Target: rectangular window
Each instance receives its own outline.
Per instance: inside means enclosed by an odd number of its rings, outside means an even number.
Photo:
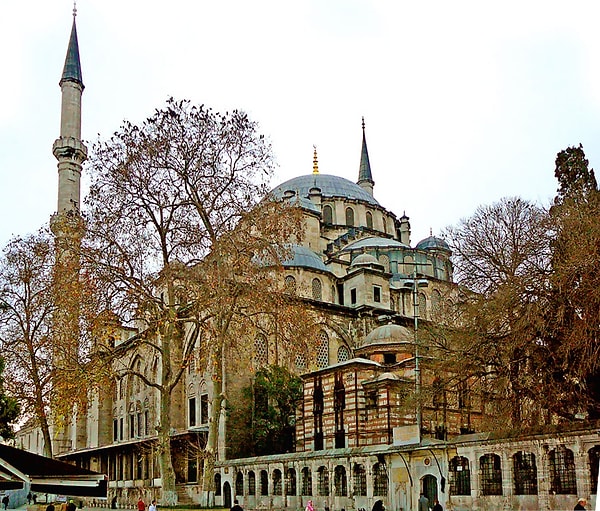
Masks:
[[[188,401],[189,415],[189,426],[192,427],[196,426],[196,399],[191,397]]]
[[[351,304],[353,305],[357,303],[357,293],[356,288],[352,288],[350,291],[351,299]]]
[[[143,428],[143,418],[142,413],[137,413],[137,435],[138,437],[142,437],[144,433]]]
[[[113,421],[113,441],[118,441],[118,421],[119,420],[115,419]]]
[[[129,438],[134,438],[135,436],[135,415],[131,414],[129,417]]]
[[[208,423],[209,410],[208,403],[208,394],[202,394],[200,397],[200,424],[204,424],[203,425]]]
[[[373,289],[374,302],[378,302],[377,303],[381,302],[381,287],[377,286],[374,286]]]
[[[148,436],[149,434],[149,412],[147,409],[144,413],[144,419],[145,435]]]
[[[122,440],[124,439],[124,422],[123,418],[120,418],[119,421],[119,439]]]

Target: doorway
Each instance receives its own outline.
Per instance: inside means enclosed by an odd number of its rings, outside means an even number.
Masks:
[[[429,507],[433,507],[434,502],[438,497],[437,478],[434,476],[429,474],[424,476],[421,480],[421,487],[422,491],[425,496],[429,501]]]
[[[232,506],[232,498],[231,487],[228,481],[223,484],[223,507],[227,508],[231,508]]]

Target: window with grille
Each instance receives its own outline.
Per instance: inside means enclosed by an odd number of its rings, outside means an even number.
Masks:
[[[312,297],[313,299],[318,301],[322,301],[322,286],[321,282],[318,278],[314,278],[312,281]]]
[[[221,496],[221,475],[220,473],[216,473],[214,476],[215,488],[215,496]]]
[[[574,457],[573,452],[561,445],[557,447],[549,452],[550,489],[554,494],[566,495],[567,494],[577,494],[577,489],[575,472]]]
[[[329,339],[327,334],[324,330],[320,330],[318,337],[317,358],[317,368],[326,368],[329,364]]]
[[[538,495],[537,478],[537,470],[535,456],[533,453],[519,451],[513,455],[513,467],[514,489],[515,495]]]
[[[437,311],[438,311],[441,305],[442,300],[441,297],[441,293],[437,290],[433,290],[431,297],[431,302],[432,310]]]
[[[282,475],[281,470],[277,469],[276,468],[273,472],[273,495],[282,495]]]
[[[268,495],[268,474],[266,470],[261,470],[260,475],[260,495],[264,496]]]
[[[200,424],[207,424],[208,422],[209,409],[208,404],[208,394],[202,394],[200,397]]]
[[[354,465],[353,473],[354,483],[353,487],[355,496],[366,496],[366,471],[363,465],[359,464]]]
[[[320,466],[317,471],[317,487],[318,495],[323,496],[329,496],[329,480],[328,469],[324,466]]]
[[[298,371],[302,371],[306,370],[306,360],[304,356],[305,355],[299,354],[295,356],[295,364],[296,368]]]
[[[374,496],[387,496],[388,492],[388,483],[387,468],[384,463],[376,463],[373,468],[374,487],[373,485]]]
[[[195,397],[193,397],[188,399],[188,418],[189,426],[192,427],[196,426],[196,401]]]
[[[483,495],[502,495],[502,483],[501,462],[500,455],[489,453],[480,457],[480,477],[481,491]]]
[[[243,488],[244,488],[243,481],[243,473],[239,470],[236,475],[235,488],[235,495],[242,496],[243,496],[244,493]]]
[[[347,208],[345,213],[346,219],[346,225],[349,226],[354,226],[354,212],[352,208]]]
[[[344,466],[336,466],[334,472],[334,480],[335,496],[347,496],[347,482],[346,471]]]
[[[469,462],[467,458],[460,456],[456,456],[450,460],[449,469],[449,473],[450,495],[471,495],[470,472]]]
[[[366,215],[366,224],[367,228],[372,229],[373,227],[373,219],[372,214],[371,212],[367,212]]]
[[[268,346],[267,341],[265,335],[260,334],[255,337],[255,366],[257,369],[267,365],[268,361]]]
[[[288,468],[286,473],[285,488],[285,494],[289,496],[295,496],[297,492],[296,487],[296,472],[294,468]]]
[[[390,298],[390,308],[391,310],[396,311],[396,301],[392,298]]]
[[[470,393],[466,379],[458,383],[458,409],[470,409]]]
[[[254,471],[250,471],[248,474],[248,495],[252,495],[252,496],[256,495],[256,479]]]
[[[294,276],[290,275],[289,275],[285,277],[284,284],[284,289],[286,293],[291,294],[296,294],[296,280]]]
[[[348,348],[343,345],[338,348],[337,358],[337,362],[344,362],[350,359],[350,352]]]
[[[416,312],[416,315],[421,318],[425,318],[426,317],[426,313],[427,299],[424,293],[419,293],[419,297],[418,308]]]
[[[327,224],[332,224],[333,222],[333,211],[330,205],[325,205],[322,210],[323,222]]]
[[[302,483],[301,490],[301,494],[305,496],[312,495],[312,481],[311,472],[308,467],[304,467],[301,472]]]
[[[588,450],[588,455],[590,467],[590,474],[591,494],[596,494],[597,490],[599,469],[600,455],[600,446],[597,445]]]

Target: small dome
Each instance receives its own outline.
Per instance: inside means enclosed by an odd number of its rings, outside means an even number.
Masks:
[[[320,256],[308,248],[300,245],[294,244],[289,247],[291,252],[291,257],[286,258],[281,264],[285,267],[301,267],[319,270],[321,271],[330,273],[330,271],[324,263]]]
[[[432,235],[420,241],[416,246],[417,249],[426,250],[440,250],[451,253],[451,249],[446,241],[438,237]]]
[[[362,344],[362,347],[384,344],[411,343],[415,340],[412,331],[407,328],[406,327],[394,324],[386,324],[378,327],[371,331],[365,338]]]
[[[371,254],[364,253],[359,255],[353,259],[350,266],[352,267],[365,266],[369,266],[374,264],[379,266],[380,264],[377,259]]]

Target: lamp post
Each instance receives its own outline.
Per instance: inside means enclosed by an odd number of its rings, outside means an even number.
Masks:
[[[415,261],[415,265],[412,279],[405,280],[404,285],[405,287],[412,288],[413,302],[414,339],[415,351],[415,391],[417,400],[416,409],[416,419],[418,431],[419,444],[421,441],[422,414],[421,407],[421,383],[420,360],[419,346],[418,329],[419,307],[419,299],[418,292],[419,288],[428,286],[428,281],[425,279],[419,279],[417,275],[417,264]]]

